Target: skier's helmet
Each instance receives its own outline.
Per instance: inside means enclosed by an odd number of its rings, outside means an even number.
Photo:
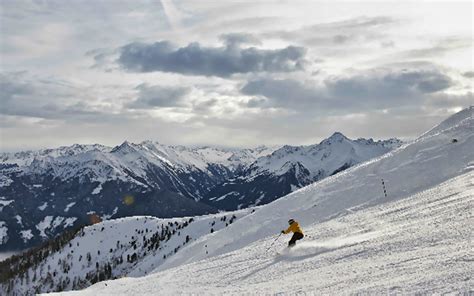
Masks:
[[[293,219],[289,219],[288,222],[290,225],[296,221]]]

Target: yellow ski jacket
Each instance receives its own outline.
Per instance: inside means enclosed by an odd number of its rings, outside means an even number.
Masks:
[[[299,222],[293,222],[285,231],[284,229],[284,233],[287,234],[290,232],[294,232],[295,233],[297,232],[303,234],[303,233],[298,223]]]

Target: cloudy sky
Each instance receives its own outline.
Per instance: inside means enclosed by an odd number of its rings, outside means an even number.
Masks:
[[[454,112],[473,104],[473,2],[381,1],[376,2],[346,1],[182,1],[173,0],[127,1],[34,1],[0,0],[1,8],[0,127],[2,152],[84,143],[119,144],[125,140],[136,142],[152,140],[167,144],[208,145],[250,147],[262,144],[313,144],[338,130],[351,138],[370,137],[377,139],[393,137],[408,139],[415,137]]]

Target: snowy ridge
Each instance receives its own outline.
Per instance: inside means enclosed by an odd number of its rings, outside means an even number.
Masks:
[[[56,149],[45,149],[34,151],[27,151],[12,153],[0,153],[0,159],[3,164],[14,164],[18,166],[27,166],[31,164],[35,159],[48,157],[53,158],[64,156],[72,156],[90,151],[97,151],[108,152],[112,148],[97,144],[91,145],[83,145],[75,144],[71,146],[66,146],[60,147]]]
[[[270,154],[259,158],[244,171],[234,179],[226,180],[223,184],[216,186],[205,196],[204,200],[216,207],[231,210],[265,204],[312,183],[345,170],[357,164],[382,155],[401,146],[402,142],[396,139],[392,139],[381,141],[375,141],[371,139],[362,139],[352,140],[337,132],[330,137],[318,144],[306,146],[284,146]],[[227,197],[232,193],[232,198]]]
[[[349,165],[361,162],[385,153],[400,146],[401,142],[395,139],[374,142],[372,139],[360,139],[353,141],[344,136],[343,134],[336,132],[330,137],[319,144],[307,146],[285,146],[264,157],[259,158],[249,169],[252,177],[263,172],[273,173],[277,175],[282,175],[287,172],[289,165],[298,163],[310,172],[309,178],[314,178],[322,171],[333,172],[342,167],[346,164]]]
[[[74,176],[81,175],[91,175],[97,180],[104,180],[120,178],[125,179],[130,179],[130,171],[137,177],[146,177],[145,168],[149,163],[162,167],[174,167],[183,171],[190,170],[200,170],[210,174],[208,168],[210,164],[220,165],[231,168],[248,165],[258,157],[272,152],[275,148],[259,147],[255,149],[222,149],[206,147],[198,148],[189,148],[182,146],[170,146],[148,141],[137,144],[126,141],[120,145],[112,148],[100,145],[82,145],[76,144],[69,147],[12,153],[0,153],[0,159],[3,165],[15,166],[18,170],[23,167],[26,173],[32,173],[43,174],[50,171],[54,176],[63,180],[67,180]]]
[[[0,250],[17,250],[39,245],[43,241],[60,233],[64,228],[83,225],[89,222],[89,213],[95,213],[104,219],[138,215],[150,215],[162,217],[174,217],[214,213],[218,210],[199,201],[209,189],[245,168],[259,156],[272,152],[274,148],[260,147],[253,149],[225,149],[206,147],[190,148],[182,146],[169,146],[149,141],[137,144],[126,141],[120,145],[113,148],[99,145],[76,145],[54,149],[0,154],[0,219],[4,224]],[[13,216],[24,217],[30,215],[23,225],[17,224]],[[124,200],[128,195],[133,196],[133,204],[125,204]]]
[[[33,267],[28,268],[28,273],[0,285],[0,293],[10,295],[32,295],[36,293],[84,288],[100,280],[143,274],[150,271],[159,264],[188,244],[211,232],[217,232],[251,212],[243,209],[242,211],[204,216],[167,219],[160,219],[153,217],[141,216],[124,218],[107,221],[83,228],[74,238],[67,242],[58,251],[45,248],[50,253]],[[13,271],[17,268],[18,261],[6,262]]]
[[[451,116],[438,125],[434,127],[430,130],[423,134],[420,138],[433,135],[441,132],[447,129],[455,127],[455,126],[460,124],[464,121],[469,121],[473,119],[474,111],[474,106],[470,106]]]

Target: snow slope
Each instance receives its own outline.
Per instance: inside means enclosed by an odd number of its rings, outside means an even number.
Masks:
[[[317,223],[306,227],[306,238],[289,251],[284,250],[281,255],[276,255],[276,250],[284,249],[286,243],[283,238],[271,248],[273,237],[268,237],[236,251],[138,278],[127,278],[99,283],[85,290],[58,294],[63,295],[125,295],[129,294],[150,295],[207,295],[242,294],[261,295],[265,294],[286,295],[311,292],[321,295],[362,294],[416,294],[473,293],[474,279],[472,275],[472,263],[474,259],[471,242],[472,236],[471,226],[474,221],[472,207],[474,203],[474,173],[470,171],[433,188],[402,199],[346,214],[322,223]]]
[[[337,294],[341,289],[365,293],[459,291],[473,288],[470,265],[473,259],[470,242],[472,238],[473,175],[474,163],[474,123],[471,112],[464,112],[444,122],[430,132],[390,153],[308,186],[259,209],[220,231],[202,237],[166,260],[155,269],[156,273],[140,279],[126,279],[98,284],[77,294],[91,295],[123,295],[131,292],[175,294],[184,293],[247,293],[317,291],[326,294]],[[304,243],[289,253],[275,259],[274,253],[266,253],[266,249],[279,231],[285,227],[287,218],[296,218],[308,235]],[[384,197],[381,181],[382,177],[387,187],[388,197]]]
[[[6,283],[0,283],[0,295],[32,295],[36,293],[77,289],[88,287],[99,277],[98,273],[103,271],[107,267],[111,268],[109,278],[131,276],[148,272],[184,247],[200,237],[227,227],[249,213],[252,209],[246,209],[241,211],[194,217],[165,219],[143,216],[129,217],[106,221],[84,228],[71,240],[58,250],[53,247],[45,249],[32,255],[20,255],[23,259],[34,260],[33,258],[47,254],[44,260],[29,268],[27,274]],[[11,270],[17,269],[18,260],[9,264]]]

